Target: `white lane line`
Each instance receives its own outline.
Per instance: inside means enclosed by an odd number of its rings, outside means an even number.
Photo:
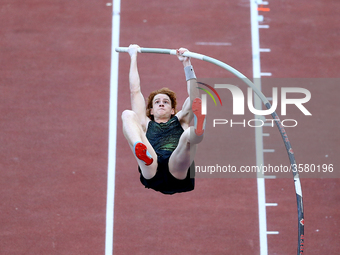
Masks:
[[[117,127],[117,113],[118,91],[118,71],[119,55],[114,49],[119,46],[120,24],[120,0],[115,0],[113,5],[112,22],[112,31],[111,54],[111,63],[110,86],[110,98],[109,121],[109,130],[108,153],[108,166],[107,189],[106,219],[105,249],[105,255],[113,255],[113,241],[114,219],[114,207],[115,185],[116,149]]]
[[[268,72],[261,72],[260,75],[263,76],[272,76],[272,73]]]
[[[264,19],[263,15],[258,15],[257,18],[258,23],[259,22],[263,22],[264,20]]]
[[[279,234],[279,231],[267,231],[267,235],[272,234]]]
[[[258,25],[258,28],[263,29],[268,29],[269,27],[269,25]]]
[[[223,42],[197,42],[194,44],[198,45],[202,45],[217,46],[229,46],[233,45],[231,43]]]
[[[263,21],[263,16],[259,16],[258,13],[256,0],[250,0],[251,31],[252,45],[253,78],[254,83],[257,88],[261,91],[261,72],[260,57],[260,53],[259,22]],[[263,173],[257,173],[258,206],[259,228],[260,255],[268,255],[267,232],[266,209],[265,202],[265,177]],[[256,158],[256,162],[257,166],[264,165],[263,144],[263,131],[262,127],[257,127],[259,128],[255,128],[255,136]],[[262,108],[262,102],[258,97],[254,97],[254,105],[256,109],[261,110]]]
[[[266,153],[271,153],[275,152],[275,149],[263,149],[263,152]]]
[[[273,127],[273,124],[268,123],[264,123],[263,126],[266,127]]]
[[[261,135],[268,137],[271,135],[268,133],[264,133]]]
[[[269,206],[278,206],[278,204],[276,203],[267,203],[264,205]]]
[[[259,221],[259,226],[260,246],[260,254],[262,255],[266,255],[268,254],[267,235],[267,225],[266,216],[265,195],[265,178],[259,178],[258,176],[257,180],[258,196],[258,201]]]
[[[270,175],[265,175],[264,178],[267,179],[276,179],[276,176]]]
[[[267,48],[263,48],[258,50],[261,52],[271,52],[271,50]]]

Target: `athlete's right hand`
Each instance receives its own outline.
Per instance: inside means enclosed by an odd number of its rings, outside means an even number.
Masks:
[[[141,47],[136,44],[130,44],[129,49],[128,47],[128,52],[130,56],[130,57],[137,56],[138,50],[138,49]]]

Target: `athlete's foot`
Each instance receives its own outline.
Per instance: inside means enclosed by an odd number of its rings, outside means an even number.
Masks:
[[[152,164],[153,160],[152,156],[150,154],[147,150],[146,144],[145,146],[142,142],[136,142],[134,146],[135,153],[136,157],[144,162],[147,166]]]
[[[200,136],[203,135],[205,127],[205,115],[202,115],[201,111],[202,103],[201,99],[199,98],[195,98],[192,105],[192,110],[194,114],[194,119],[195,131],[196,135]]]

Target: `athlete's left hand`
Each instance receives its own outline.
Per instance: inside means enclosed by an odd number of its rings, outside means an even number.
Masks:
[[[182,62],[183,62],[184,65],[188,65],[189,64],[190,66],[190,59],[189,57],[185,57],[184,58],[183,53],[189,50],[185,48],[180,48],[176,50],[176,55],[177,55],[179,60]]]

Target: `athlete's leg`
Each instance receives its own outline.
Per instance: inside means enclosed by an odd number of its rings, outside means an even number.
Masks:
[[[172,175],[178,179],[183,179],[187,176],[187,172],[193,161],[196,153],[197,145],[199,143],[203,140],[203,135],[199,136],[195,133],[195,127],[190,127],[183,132],[180,139],[177,147],[170,157],[169,162],[169,170]]]
[[[195,126],[187,129],[182,134],[176,149],[172,154],[169,160],[169,170],[171,174],[175,177],[179,179],[183,179],[187,176],[187,172],[193,161],[196,153],[197,145],[199,143],[203,140],[203,136],[205,128],[205,116],[201,112],[202,103],[200,98],[194,98],[192,105],[192,111],[194,115],[195,121]]]
[[[145,179],[149,179],[153,177],[156,173],[157,169],[157,155],[146,137],[146,136],[139,121],[138,117],[135,112],[130,110],[126,110],[122,113],[123,131],[124,135],[127,140],[132,151],[137,161],[140,168]],[[147,150],[152,157],[153,161],[150,165],[146,165],[144,161],[136,157],[136,142],[140,142],[146,146]],[[140,143],[137,147],[137,152],[139,149],[143,149],[143,147]]]

